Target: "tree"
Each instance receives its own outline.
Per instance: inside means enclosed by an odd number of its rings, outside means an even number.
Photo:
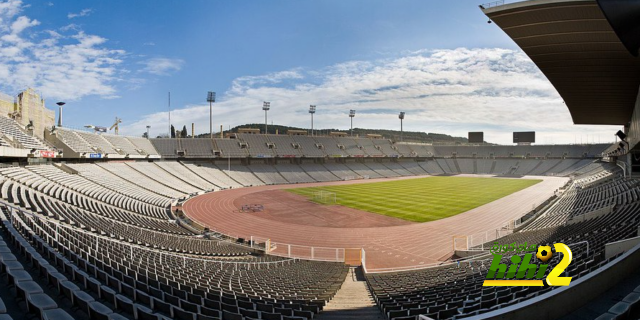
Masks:
[[[181,133],[181,138],[187,138],[187,130],[186,125],[184,125]]]
[[[144,132],[142,135],[143,138],[148,138],[148,136],[147,132]]]
[[[176,138],[176,133],[175,129],[173,125],[171,125],[171,138]]]

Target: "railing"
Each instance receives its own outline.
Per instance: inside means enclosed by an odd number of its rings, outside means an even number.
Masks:
[[[485,3],[479,6],[483,9],[488,9],[488,8],[500,6],[505,4],[505,1],[503,0],[498,0],[500,1],[488,2],[490,3]]]
[[[61,245],[66,246],[59,240],[59,228],[66,229],[86,235],[95,239],[95,246],[91,246],[87,251],[82,250],[88,254],[95,254],[100,252],[98,241],[101,240],[116,243],[121,246],[128,247],[132,258],[134,250],[143,251],[148,251],[160,255],[160,260],[163,257],[171,257],[175,259],[182,260],[185,267],[188,262],[194,261],[201,263],[206,266],[211,265],[232,265],[236,268],[241,265],[249,269],[276,266],[289,264],[298,260],[293,258],[279,261],[252,262],[244,261],[234,261],[196,258],[185,255],[176,254],[156,249],[129,243],[97,234],[81,229],[63,224],[43,216],[37,215],[7,203],[0,201],[1,204],[10,209],[10,218],[11,223],[17,226],[19,224],[31,230],[32,228],[28,225],[18,216],[17,212],[21,213],[33,220],[41,220],[54,225],[55,228],[49,227],[50,231],[34,222],[32,226],[36,228],[42,233],[41,237],[54,240]]]
[[[510,234],[513,233],[513,223],[510,226],[474,234],[467,236],[466,248],[460,247],[453,248],[456,250],[477,251],[485,251],[484,244],[493,241]]]
[[[627,163],[623,161],[617,160],[615,164],[623,170],[623,177],[626,178],[627,176]]]
[[[242,236],[235,234],[221,231],[213,226],[206,225],[210,230],[221,235],[230,242],[258,250],[264,250],[266,254],[282,257],[289,258],[301,259],[318,261],[339,262],[345,262],[347,256],[346,252],[350,250],[361,250],[361,248],[346,248],[324,247],[308,246],[284,243],[280,242],[275,242],[268,238],[256,236]],[[237,242],[229,241],[232,239],[242,239],[242,242]],[[203,223],[190,217],[190,220],[201,224]],[[190,200],[188,198],[183,204]]]
[[[339,262],[345,262],[347,257],[346,252],[349,250],[362,250],[359,248],[343,248],[323,247],[307,246],[274,242],[267,238],[253,236],[249,238],[252,246],[258,246],[259,249],[265,248],[265,253],[276,256],[290,258],[320,261]]]
[[[435,263],[400,267],[376,268],[370,268],[366,266],[366,253],[364,248],[362,254],[363,259],[362,263],[363,269],[365,273],[387,273],[408,271],[412,271],[435,268],[468,262],[479,260],[477,258],[485,254],[486,253],[482,252],[476,255],[468,257],[440,262]]]
[[[463,258],[445,261],[436,263],[413,266],[400,267],[384,268],[376,268],[374,269],[366,267],[366,253],[363,248],[362,258],[363,257],[362,265],[365,273],[386,273],[408,271],[412,271],[428,269],[448,266],[453,265],[460,265],[464,263],[471,263],[471,261],[490,261],[492,258],[483,259],[482,256],[487,254],[487,252],[483,251],[475,255]],[[586,253],[588,257],[590,250],[589,241],[580,241],[578,242],[566,244],[567,246],[572,247],[580,245],[586,245]]]

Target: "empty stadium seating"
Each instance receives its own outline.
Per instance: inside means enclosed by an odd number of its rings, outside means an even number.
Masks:
[[[37,216],[15,210],[10,213],[3,207],[4,212],[0,217],[15,250],[3,250],[1,264],[6,267],[13,258],[25,263],[11,263],[9,282],[16,286],[15,300],[19,300],[26,296],[27,312],[37,314],[44,312],[54,314],[61,319],[140,319],[178,318],[183,319],[243,319],[250,317],[269,319],[269,315],[289,316],[293,319],[312,319],[335,293],[344,279],[346,268],[341,264],[272,258],[231,261],[194,259],[170,254],[164,254],[153,249],[134,246],[80,230],[61,226]],[[10,223],[5,214],[11,215]]]
[[[49,150],[48,146],[37,138],[27,133],[27,130],[15,121],[4,116],[0,116],[0,146],[8,146],[21,149]]]
[[[525,242],[546,245],[561,242],[570,246],[574,257],[573,262],[566,270],[564,275],[578,279],[610,262],[613,258],[606,259],[604,255],[605,244],[612,242],[637,236],[638,232],[640,205],[638,179],[624,179],[617,174],[603,174],[606,170],[615,171],[615,168],[592,165],[589,175],[585,175],[582,179],[597,181],[597,185],[584,189],[575,185],[562,197],[557,206],[523,230],[500,238],[490,243],[482,244],[485,249],[497,243],[501,245]],[[482,284],[485,279],[492,257],[459,263],[448,263],[444,265],[412,271],[367,274],[367,280],[370,288],[380,309],[388,319],[417,320],[419,315],[425,315],[433,319],[462,318],[500,309],[535,297],[558,287],[483,287]],[[569,219],[602,206],[603,202],[615,204],[615,208],[611,213],[582,221],[566,224]],[[561,260],[556,254],[548,264],[552,267]],[[503,263],[509,264],[510,253],[503,257]],[[568,219],[549,219],[553,217],[562,216]],[[616,314],[616,309],[612,307],[611,314]],[[584,242],[588,243],[588,252]],[[551,267],[545,273],[550,273]]]
[[[604,244],[636,236],[640,220],[640,182],[623,178],[615,165],[581,157],[591,148],[538,148],[492,147],[491,152],[477,146],[468,147],[397,144],[377,139],[238,135],[238,139],[167,139],[154,141],[93,134],[59,129],[60,138],[77,143],[76,149],[125,156],[135,152],[142,157],[155,154],[178,158],[178,151],[198,150],[190,161],[106,161],[95,163],[64,163],[0,167],[0,236],[1,277],[0,284],[11,288],[0,295],[0,315],[6,303],[14,303],[6,310],[13,318],[33,317],[63,319],[251,319],[310,320],[317,318],[342,285],[348,269],[344,264],[281,258],[264,254],[265,245],[231,238],[213,231],[205,232],[171,209],[176,202],[204,192],[272,184],[305,183],[351,179],[470,173],[498,175],[563,175],[572,177],[572,183],[546,212],[533,218],[520,230],[495,240],[500,243],[524,242],[547,243],[589,241],[589,256],[585,247],[572,248],[580,263],[572,264],[566,272],[577,279],[612,261],[604,257]],[[417,319],[418,315],[426,315],[434,319],[448,319],[481,314],[525,301],[554,289],[517,287],[502,289],[481,287],[490,261],[479,259],[411,271],[366,274],[367,285],[381,312],[390,320]],[[320,160],[305,159],[304,149],[314,150],[311,155],[328,154],[325,144],[342,159],[350,155],[362,159]],[[581,154],[575,158],[518,158],[516,154],[559,153]],[[239,157],[277,156],[283,159],[240,161]],[[500,154],[496,158],[456,157],[461,154]],[[209,152],[230,156],[227,160],[209,160]],[[412,155],[430,155],[418,160],[398,158],[408,152]],[[610,213],[591,217],[592,212],[609,207]],[[367,159],[382,155],[387,159]]]
[[[104,134],[99,134],[59,127],[52,130],[48,136],[49,142],[62,149],[66,147],[68,152],[64,155],[69,158],[80,157],[89,157],[93,154],[98,154],[102,157],[109,158],[159,158],[159,154],[148,139]],[[158,145],[164,148],[162,153],[166,155],[170,153],[171,147],[159,142]],[[171,140],[167,139],[170,144],[176,143],[175,139]],[[77,155],[69,154],[69,151]],[[175,149],[171,153],[175,153]]]

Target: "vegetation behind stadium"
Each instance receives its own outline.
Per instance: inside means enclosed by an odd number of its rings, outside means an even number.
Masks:
[[[412,131],[403,131],[403,142],[440,143],[444,143],[448,144],[457,143],[467,143],[468,139],[464,137],[454,137],[446,134],[419,132]],[[353,135],[363,137],[369,134],[377,134],[381,135],[385,138],[395,141],[400,141],[400,131],[380,129],[373,129],[353,128]],[[284,134],[289,130],[302,130],[311,131],[307,128],[303,128],[277,125],[268,125],[268,134],[274,134],[277,132],[280,134]],[[247,124],[230,128],[231,133],[237,133],[239,128],[257,128],[263,130],[264,128],[264,124]],[[320,135],[328,135],[329,132],[343,132],[349,134],[350,130],[330,129],[318,129],[313,131]],[[196,138],[205,138],[209,136],[208,132],[202,134],[196,135]],[[219,132],[215,135],[219,137]]]

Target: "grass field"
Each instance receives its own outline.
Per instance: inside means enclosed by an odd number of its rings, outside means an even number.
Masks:
[[[473,178],[467,177],[430,177],[424,178],[335,186],[286,189],[290,192],[306,196],[313,201],[314,195],[321,191],[336,193],[336,204],[370,212],[416,222],[424,222],[436,220],[452,216],[469,210],[498,199],[533,185],[542,180],[523,179]]]

